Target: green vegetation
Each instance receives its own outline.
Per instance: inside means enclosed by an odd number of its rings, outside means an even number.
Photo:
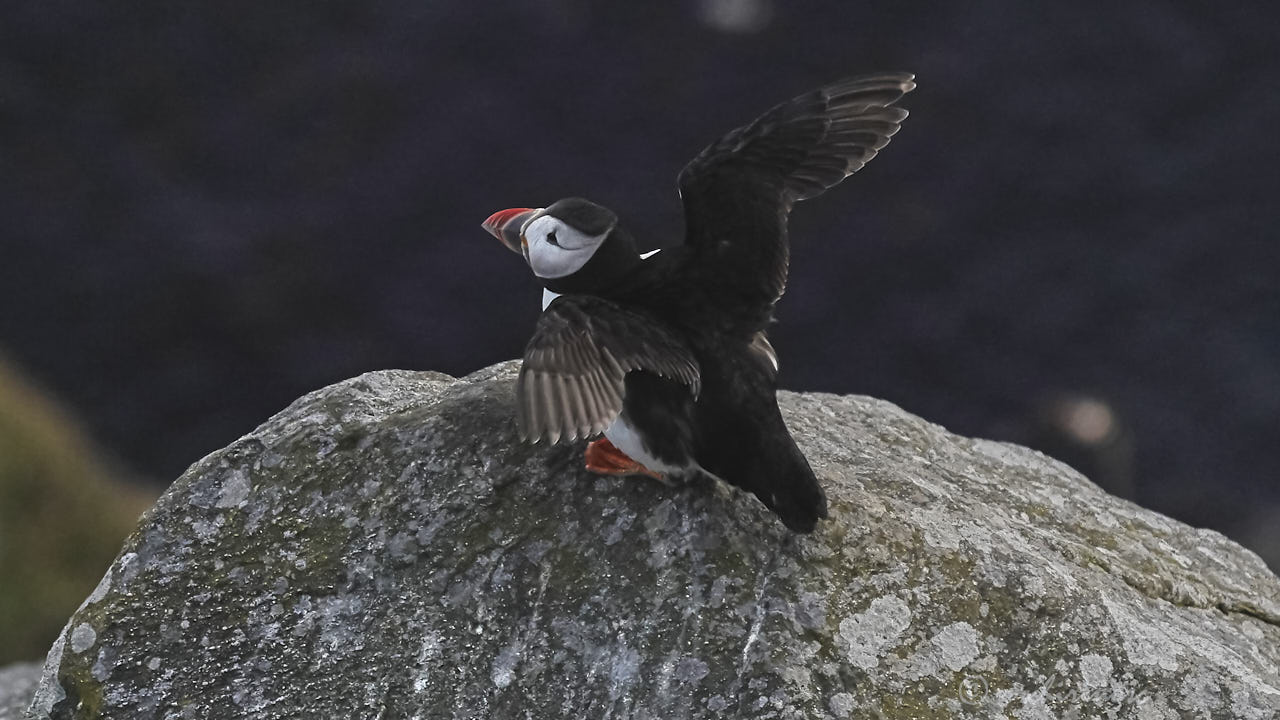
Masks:
[[[20,660],[41,659],[70,614],[93,589],[141,513],[154,500],[144,492],[121,483],[71,419],[0,358],[0,664]]]

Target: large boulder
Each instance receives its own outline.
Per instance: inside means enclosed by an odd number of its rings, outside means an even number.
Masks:
[[[144,518],[99,586],[72,617],[50,653],[32,709],[40,718],[408,718],[823,718],[1276,717],[1280,709],[1280,583],[1254,555],[1215,533],[1191,528],[1107,495],[1063,465],[1022,447],[957,437],[880,400],[782,392],[783,413],[830,495],[831,517],[811,536],[793,536],[751,496],[710,482],[674,489],[647,480],[592,477],[581,468],[581,447],[525,446],[514,439],[512,379],[516,365],[508,362],[461,380],[433,373],[377,371],[307,395],[239,441],[195,464]]]

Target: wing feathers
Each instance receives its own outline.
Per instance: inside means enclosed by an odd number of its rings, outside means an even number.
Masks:
[[[699,365],[686,345],[671,329],[650,316],[595,297],[566,295],[556,299],[543,313],[527,349],[517,384],[518,422],[522,438],[536,442],[545,438],[554,444],[562,439],[583,438],[603,432],[622,410],[626,374],[641,369],[684,384],[695,398],[700,390]]]
[[[538,379],[539,395],[539,403],[541,410],[541,416],[540,420],[541,426],[553,444],[559,440],[559,431],[556,425],[556,398],[551,388],[550,377],[546,375],[539,375]]]
[[[908,112],[892,105],[916,86],[911,73],[888,73],[839,81],[776,106],[746,126],[731,131],[699,153],[680,173],[679,187],[686,217],[686,244],[700,253],[702,264],[719,277],[733,277],[741,289],[771,307],[785,286],[787,256],[785,218],[794,203],[817,196],[863,167],[890,141]]]

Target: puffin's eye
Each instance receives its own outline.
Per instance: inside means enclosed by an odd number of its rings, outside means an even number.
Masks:
[[[545,237],[546,241],[553,246],[560,247],[560,245],[556,237],[555,231],[554,230],[547,233]]]

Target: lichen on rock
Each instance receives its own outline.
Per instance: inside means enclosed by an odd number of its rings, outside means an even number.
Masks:
[[[862,397],[781,393],[783,414],[829,493],[832,515],[813,536],[793,536],[750,495],[706,481],[675,489],[645,480],[595,477],[581,469],[581,446],[526,446],[514,438],[512,385],[514,362],[463,378],[399,371],[370,373],[305,396],[245,437],[195,464],[144,517],[98,590],[71,619],[50,656],[33,709],[38,717],[802,718],[1275,717],[1280,708],[1280,583],[1253,554],[1215,533],[1191,528],[1106,495],[1067,467],[1025,448],[958,437],[883,402]]]

